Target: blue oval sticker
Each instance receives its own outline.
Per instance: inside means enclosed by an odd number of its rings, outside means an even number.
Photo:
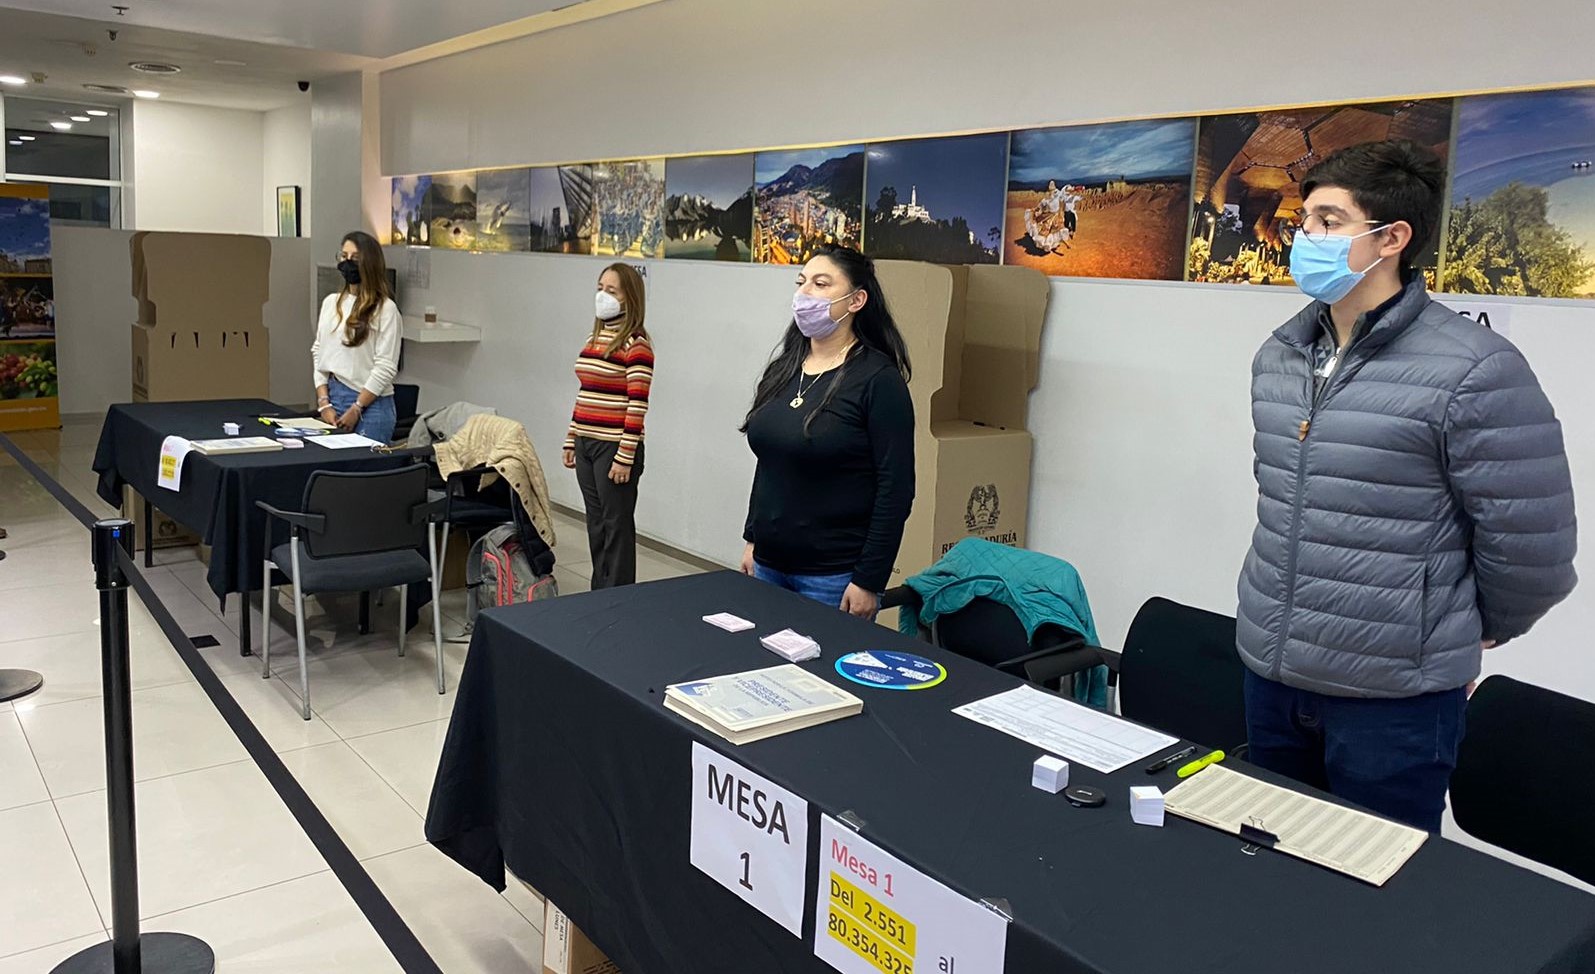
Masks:
[[[893,651],[875,650],[847,654],[836,661],[835,668],[840,675],[853,682],[882,689],[905,690],[919,690],[936,686],[946,678],[946,668],[940,664],[921,656]]]

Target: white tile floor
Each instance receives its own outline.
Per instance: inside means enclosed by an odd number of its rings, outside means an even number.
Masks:
[[[286,602],[275,614],[271,680],[262,680],[260,657],[240,658],[236,650],[236,602],[223,618],[193,549],[159,551],[147,578],[189,635],[214,634],[223,645],[201,651],[219,677],[446,973],[536,971],[541,949],[541,903],[514,883],[502,897],[424,842],[423,821],[467,646],[445,643],[446,695],[437,695],[429,615],[412,635],[405,658],[396,657],[395,601],[373,612],[373,633],[358,635],[354,599],[338,597],[308,603],[312,721],[300,720],[297,665]],[[135,595],[130,600],[141,899],[145,930],[177,930],[201,936],[217,951],[219,969],[256,972],[390,972],[398,969],[369,925],[224,723]],[[0,453],[0,524],[9,530],[0,567],[0,667],[35,668],[47,677],[40,693],[0,707],[0,835],[7,838],[8,857],[0,878],[0,974],[35,974],[106,937],[110,913],[97,597],[88,560],[87,532],[10,458]],[[115,513],[94,496],[90,466],[100,422],[79,419],[56,431],[12,434],[12,438],[98,516]],[[560,515],[557,577],[564,594],[586,591],[590,570],[582,525]],[[641,551],[638,577],[652,581],[698,570],[655,551]],[[443,598],[445,633],[462,627],[463,593]]]

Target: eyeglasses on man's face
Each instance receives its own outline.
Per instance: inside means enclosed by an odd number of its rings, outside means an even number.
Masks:
[[[1386,225],[1386,221],[1370,220],[1344,220],[1335,216],[1309,212],[1299,209],[1294,213],[1298,227],[1298,232],[1311,240],[1322,241],[1331,236],[1353,233],[1366,226],[1382,227]]]

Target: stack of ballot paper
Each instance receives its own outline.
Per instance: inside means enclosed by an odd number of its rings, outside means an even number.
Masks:
[[[665,707],[737,745],[741,745],[860,713],[863,701],[796,666],[787,664],[774,667],[667,686],[665,694]]]
[[[1136,824],[1159,827],[1164,826],[1165,814],[1165,799],[1160,789],[1155,786],[1131,786],[1130,791],[1130,803],[1132,819]]]
[[[218,439],[196,440],[191,442],[192,451],[207,456],[232,455],[278,451],[282,449],[282,444],[277,440],[267,437],[228,437]]]
[[[816,658],[820,655],[820,648],[817,642],[790,629],[786,629],[760,638],[761,642],[766,648],[787,660],[794,663]]]
[[[729,613],[723,612],[704,616],[702,621],[732,633],[742,632],[754,628],[754,623]]]

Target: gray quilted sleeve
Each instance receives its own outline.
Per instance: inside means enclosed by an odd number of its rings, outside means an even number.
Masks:
[[[1484,639],[1500,643],[1522,634],[1575,587],[1576,577],[1572,564],[1576,546],[1576,525],[1572,487],[1560,424],[1531,367],[1514,347],[1488,354],[1467,375],[1455,393],[1447,411],[1446,454],[1450,481],[1474,527],[1472,554]]]

